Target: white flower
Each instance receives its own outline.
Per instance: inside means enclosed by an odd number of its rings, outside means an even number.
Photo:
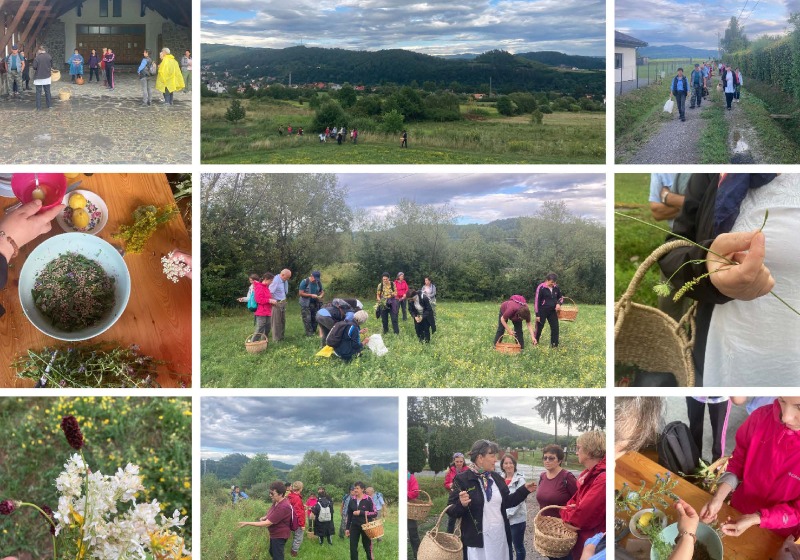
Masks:
[[[192,270],[188,263],[185,262],[182,257],[174,255],[174,251],[172,251],[166,256],[161,258],[164,273],[168,279],[175,283],[179,282],[179,279],[188,275]]]

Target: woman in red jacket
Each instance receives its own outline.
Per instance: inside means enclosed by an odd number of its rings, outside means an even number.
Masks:
[[[291,548],[291,556],[296,557],[304,537],[305,525],[305,513],[303,500],[301,494],[304,486],[301,481],[296,481],[291,484],[290,491],[287,497],[293,509],[293,514],[297,520],[299,525],[298,529],[292,532],[293,536]]]
[[[561,510],[561,518],[569,526],[578,531],[578,539],[572,551],[572,560],[580,560],[585,541],[596,534],[605,531],[606,496],[605,492],[606,474],[605,445],[605,433],[601,431],[591,431],[580,435],[577,439],[577,454],[579,462],[587,468],[577,478],[577,492],[567,503],[565,509]]]
[[[274,277],[273,273],[265,273],[261,281],[253,281],[252,286],[253,287],[255,300],[258,306],[254,313],[256,324],[254,335],[259,333],[268,336],[270,331],[271,326],[272,304],[277,303],[271,296],[269,285]]]
[[[469,469],[466,465],[463,453],[457,452],[453,456],[453,460],[445,476],[444,485],[448,492],[450,492],[454,478],[459,474]],[[448,516],[448,525],[447,530],[450,534],[454,532],[455,528],[456,519],[452,517]]]

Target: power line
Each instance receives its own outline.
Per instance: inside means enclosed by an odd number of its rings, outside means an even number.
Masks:
[[[760,0],[757,0],[756,4],[754,6],[745,18],[740,25],[743,25],[746,20],[750,17],[760,2]]]
[[[749,0],[746,0],[744,5],[740,12],[739,16],[737,17],[737,21],[740,19],[742,14],[746,8],[746,7],[749,2]]]

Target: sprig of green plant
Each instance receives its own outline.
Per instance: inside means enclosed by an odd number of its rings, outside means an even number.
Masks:
[[[452,487],[454,487],[457,493],[464,491],[468,493],[477,489],[478,488],[474,486],[464,490],[461,489],[457,481],[453,479]],[[467,512],[468,512],[474,526],[477,534],[481,534],[482,532],[479,527],[472,513],[471,509],[467,508]]]
[[[721,262],[725,265],[735,266],[741,264],[737,262],[713,251],[694,241],[660,226],[615,210],[615,214],[659,230],[669,235],[680,239],[686,241],[699,248],[722,259],[722,261],[713,261],[709,259],[692,260],[684,263],[665,281],[657,284],[653,288],[657,295],[664,297],[668,297],[672,290],[671,280],[678,272],[682,268],[688,264],[703,264],[709,262]],[[676,293],[672,299],[677,302],[688,291],[704,279],[715,273],[725,269],[719,268],[715,270],[707,272],[685,283]],[[777,295],[773,290],[769,292],[788,308],[796,314],[800,315],[800,312],[783,299]],[[769,210],[767,209],[761,226],[758,231],[761,232],[765,226],[768,218]]]
[[[638,530],[647,537],[651,541],[652,549],[655,553],[657,560],[667,560],[671,554],[675,546],[665,541],[662,535],[664,529],[660,522],[655,520],[655,517],[653,522],[645,526],[638,525]]]
[[[141,253],[146,243],[159,227],[173,219],[179,212],[175,203],[161,208],[151,205],[144,205],[137,208],[132,215],[134,222],[130,224],[121,225],[119,232],[112,234],[114,238],[121,239],[127,243],[125,248],[128,253]]]
[[[634,491],[626,482],[617,493],[615,497],[615,511],[620,512],[627,512],[641,510],[646,503],[655,506],[659,506],[665,509],[670,506],[667,498],[675,502],[680,498],[672,491],[677,485],[679,480],[673,480],[671,472],[666,472],[663,477],[658,473],[655,475],[656,479],[652,487],[648,488],[646,482],[642,481],[638,490]]]

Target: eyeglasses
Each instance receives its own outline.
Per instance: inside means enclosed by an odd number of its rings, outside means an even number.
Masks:
[[[557,457],[555,456],[551,456],[547,455],[549,456],[543,456],[543,461],[553,461],[557,460]]]

